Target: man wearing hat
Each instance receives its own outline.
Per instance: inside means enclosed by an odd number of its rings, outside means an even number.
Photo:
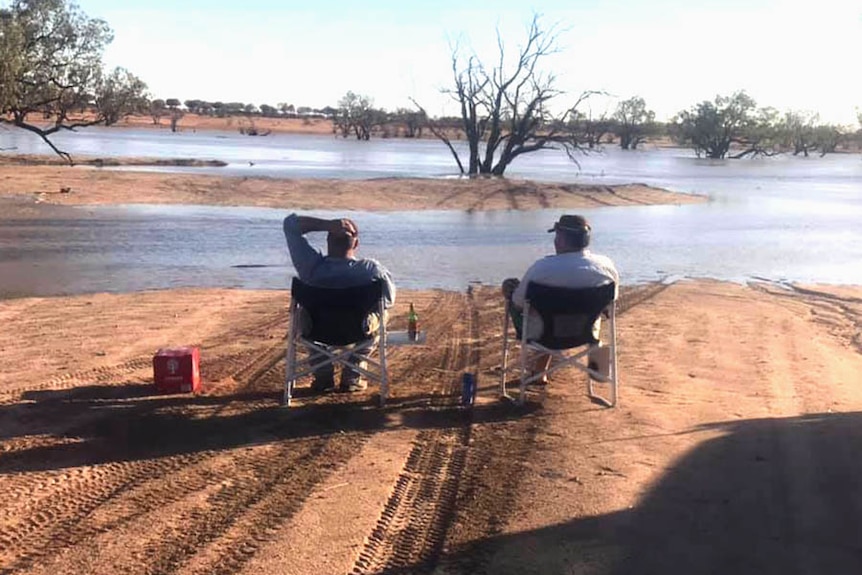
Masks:
[[[386,309],[394,305],[396,290],[390,272],[376,260],[356,257],[359,241],[358,227],[348,218],[327,220],[293,213],[284,219],[283,229],[291,259],[300,280],[312,286],[335,288],[355,287],[368,284],[378,279],[384,282],[383,290]],[[315,371],[311,389],[323,391],[334,387],[333,365],[329,364]],[[339,391],[360,391],[366,389],[367,383],[353,370],[342,370]],[[327,232],[327,256],[310,245],[304,234],[312,232]],[[381,318],[369,317],[369,336],[377,332]],[[364,368],[365,357],[356,353],[350,361]]]
[[[589,222],[581,215],[562,215],[548,232],[555,232],[554,245],[556,254],[547,256],[535,262],[527,271],[521,280],[510,278],[503,281],[502,290],[516,322],[520,321],[528,282],[534,282],[554,287],[575,288],[597,287],[612,282],[619,286],[619,275],[613,263],[608,257],[594,254],[588,248],[591,237],[591,228]],[[534,361],[534,372],[542,371],[549,366],[551,356],[541,355]],[[537,331],[529,334],[530,338],[541,336],[541,318],[537,314],[530,317],[530,326],[537,326]]]

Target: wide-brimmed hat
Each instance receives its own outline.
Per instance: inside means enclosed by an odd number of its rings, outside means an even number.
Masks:
[[[577,215],[562,215],[559,219],[548,232],[555,232],[559,230],[577,232],[581,232],[585,230],[589,231],[591,229],[588,221],[583,216]]]

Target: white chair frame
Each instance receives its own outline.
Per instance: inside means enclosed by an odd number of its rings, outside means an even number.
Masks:
[[[525,402],[527,385],[563,368],[572,366],[588,374],[587,393],[590,398],[598,401],[611,408],[618,404],[618,370],[617,366],[615,316],[616,300],[612,301],[602,313],[608,320],[608,341],[583,345],[563,350],[551,349],[527,338],[530,315],[530,303],[527,299],[523,308],[523,322],[521,331],[519,360],[516,368],[519,375],[519,394],[516,402],[521,407]],[[508,394],[506,382],[511,368],[508,364],[510,314],[508,307],[504,313],[503,336],[503,354],[500,384],[500,393],[503,398],[514,399]],[[589,356],[590,352],[602,346],[608,347],[610,356],[608,375],[606,376],[581,361]],[[552,355],[551,366],[546,370],[529,375],[528,357],[530,350]],[[606,397],[595,393],[595,382],[610,384],[610,396]]]
[[[301,335],[300,322],[300,304],[293,298],[290,309],[290,322],[286,355],[285,384],[282,405],[291,406],[296,381],[301,377],[312,374],[315,370],[328,364],[339,365],[344,369],[349,369],[379,383],[380,387],[379,406],[384,406],[388,397],[389,387],[386,352],[386,324],[384,320],[385,302],[382,296],[378,306],[379,317],[381,318],[378,335],[371,339],[353,344],[341,346],[325,344],[307,339]],[[363,368],[348,361],[351,355],[364,350],[378,351],[379,361],[367,356],[367,368]],[[313,363],[310,356],[299,360],[297,351],[301,348],[324,355],[324,360]]]

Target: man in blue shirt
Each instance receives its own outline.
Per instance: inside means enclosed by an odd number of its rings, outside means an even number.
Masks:
[[[384,285],[385,308],[389,308],[394,304],[396,289],[388,270],[374,259],[357,259],[356,254],[359,244],[358,228],[352,220],[346,218],[329,220],[306,216],[301,216],[294,213],[285,218],[283,228],[290,256],[300,280],[312,286],[340,288],[364,285],[379,279]],[[329,364],[315,371],[312,388],[318,391],[326,390],[334,387],[333,365]],[[353,370],[343,370],[339,387],[340,391],[360,391],[366,389],[367,383]],[[310,245],[304,234],[312,232],[327,232],[327,256]],[[375,314],[368,320],[368,332],[371,336],[379,330],[379,321],[386,321]],[[351,358],[352,362],[364,368],[365,355],[357,353]]]

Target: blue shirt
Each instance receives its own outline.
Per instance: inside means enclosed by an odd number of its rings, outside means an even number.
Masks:
[[[383,292],[386,308],[391,307],[395,302],[396,289],[389,271],[374,259],[361,259],[339,258],[326,256],[310,245],[300,230],[296,213],[284,218],[283,229],[291,259],[300,280],[310,285],[321,287],[332,287],[336,288],[351,287],[368,284],[375,280],[383,281]]]

